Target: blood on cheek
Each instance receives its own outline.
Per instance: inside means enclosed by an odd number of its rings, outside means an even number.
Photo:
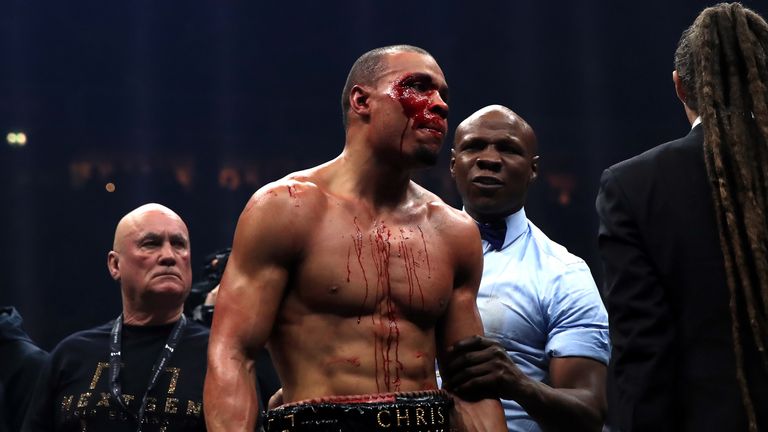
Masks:
[[[389,94],[400,103],[406,116],[414,120],[412,128],[416,128],[420,124],[426,123],[439,118],[438,115],[430,110],[431,101],[430,97],[434,90],[423,93],[418,92],[407,84],[410,76],[406,76],[395,83],[392,88]]]

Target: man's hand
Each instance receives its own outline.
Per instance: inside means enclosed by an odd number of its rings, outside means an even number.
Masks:
[[[207,294],[204,303],[204,305],[208,305],[212,306],[215,305],[219,290],[220,286],[221,285],[217,285],[216,287]]]
[[[269,399],[267,407],[268,411],[276,408],[280,406],[284,403],[283,398],[283,389],[279,388]]]
[[[530,379],[519,369],[508,355],[505,349],[492,339],[480,336],[472,336],[455,343],[448,351],[449,360],[440,373],[444,378],[443,385],[447,390],[454,393],[467,400],[474,401],[484,398],[492,398],[513,399],[518,390]]]
[[[550,363],[550,378],[552,386],[534,380],[525,375],[496,341],[480,336],[473,336],[455,343],[447,352],[448,362],[442,367],[444,388],[467,400],[477,400],[481,398],[498,398],[516,401],[544,430],[551,431],[569,430],[576,431],[597,431],[601,429],[605,411],[605,384],[606,366],[596,360],[580,357],[553,358]]]

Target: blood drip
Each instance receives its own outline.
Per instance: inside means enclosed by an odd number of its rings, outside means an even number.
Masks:
[[[354,247],[363,278],[365,287],[365,295],[360,308],[360,313],[358,317],[357,323],[360,324],[362,313],[363,313],[369,292],[369,285],[362,261],[363,243],[363,236],[357,221],[357,217],[355,217],[353,221],[356,231],[355,235],[352,237],[353,247]],[[348,256],[348,283],[350,280],[351,271],[349,267],[349,254]]]
[[[431,269],[427,247],[423,231],[420,226],[416,225],[421,235],[422,240],[424,248],[424,252],[427,265],[428,269],[428,279],[431,279]]]
[[[414,288],[417,287],[421,297],[422,310],[425,304],[423,292],[418,275],[417,269],[419,265],[414,256],[412,249],[408,247],[406,241],[408,238],[404,229],[401,228],[401,240],[399,246],[400,253],[404,263],[406,278],[409,288],[409,304],[413,306],[413,298]]]
[[[351,247],[352,246],[348,247],[347,264],[347,282],[349,283],[351,279],[351,272],[350,261],[351,251]]]

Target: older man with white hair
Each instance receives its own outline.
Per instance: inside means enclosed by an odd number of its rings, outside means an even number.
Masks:
[[[106,257],[110,276],[121,285],[123,311],[114,321],[68,336],[55,348],[38,384],[23,431],[205,431],[202,407],[202,389],[206,366],[208,330],[203,326],[188,320],[182,315],[183,305],[191,287],[190,244],[188,230],[181,218],[171,210],[159,204],[146,204],[122,217],[116,228],[113,247]]]

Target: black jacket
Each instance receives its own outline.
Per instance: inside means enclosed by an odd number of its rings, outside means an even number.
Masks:
[[[22,328],[22,316],[12,307],[0,307],[0,432],[20,430],[23,418],[31,399],[35,384],[40,373],[41,368],[47,357],[46,353],[35,345]]]
[[[696,126],[686,137],[664,144],[605,170],[596,204],[600,220],[599,247],[605,267],[605,289],[613,350],[611,358],[617,393],[610,406],[612,417],[620,419],[620,429],[628,431],[746,431],[746,416],[737,381],[728,292],[711,191],[704,161],[702,126]],[[754,342],[744,322],[741,326],[747,373],[753,393],[755,407],[762,419],[761,427],[768,429],[768,379],[759,364]]]

